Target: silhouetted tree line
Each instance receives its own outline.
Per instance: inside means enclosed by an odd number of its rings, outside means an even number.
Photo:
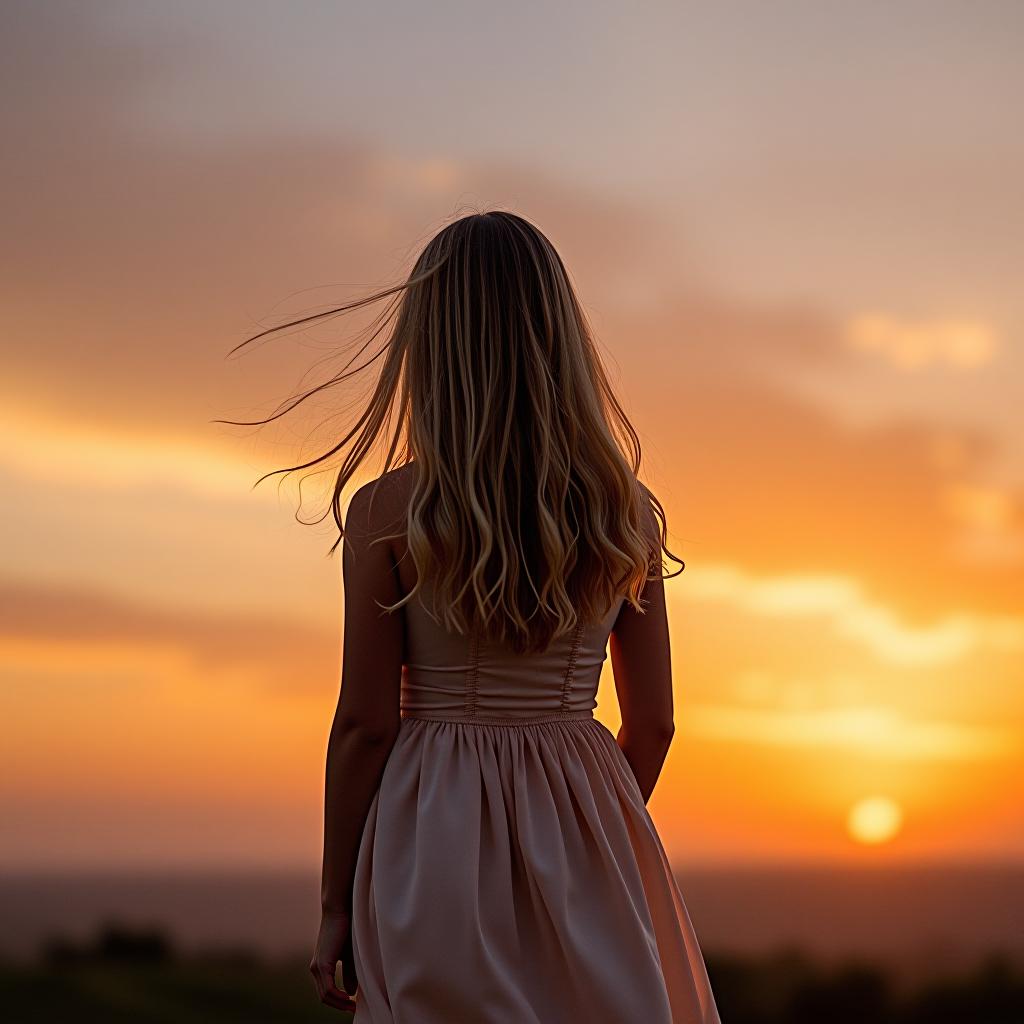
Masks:
[[[14,1024],[59,1021],[147,1024],[182,1022],[269,1024],[350,1019],[320,1005],[308,980],[305,955],[285,962],[270,963],[249,949],[185,954],[160,927],[139,928],[107,921],[87,943],[54,936],[41,945],[35,965],[0,964],[0,998],[4,1005],[3,1019]],[[995,952],[961,973],[936,977],[908,989],[884,964],[852,960],[829,966],[794,948],[767,956],[751,957],[709,953],[706,957],[723,1024],[1024,1024],[1024,971],[1008,957]]]
[[[723,1024],[1024,1024],[1024,972],[1011,958],[997,951],[983,957],[973,968],[960,973],[933,977],[908,991],[883,964],[853,959],[828,968],[799,950],[786,950],[774,955],[756,958],[709,954],[707,963]]]
[[[40,958],[44,964],[57,968],[63,966],[98,962],[136,964],[152,964],[168,962],[177,956],[172,939],[160,928],[140,929],[111,922],[101,926],[95,939],[83,944],[58,936],[44,941]]]

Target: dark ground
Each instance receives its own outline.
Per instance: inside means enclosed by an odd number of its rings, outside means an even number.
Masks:
[[[32,963],[0,962],[0,1007],[8,1024],[38,1024],[73,1021],[79,1024],[217,1024],[224,1021],[252,1024],[351,1020],[350,1016],[318,1004],[305,957],[269,959],[245,951],[181,954],[168,934],[158,930],[137,930],[109,923],[85,944],[58,938],[47,940]],[[973,968],[911,984],[898,984],[881,965],[860,961],[819,962],[793,949],[762,957],[717,956],[708,949],[706,959],[723,1024],[1024,1024],[1024,969],[996,953],[980,959]]]

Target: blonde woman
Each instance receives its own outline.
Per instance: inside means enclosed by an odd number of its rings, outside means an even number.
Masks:
[[[719,1016],[694,930],[647,807],[673,736],[673,699],[662,551],[671,558],[663,506],[637,479],[641,457],[638,438],[613,393],[564,265],[544,233],[521,216],[495,210],[461,217],[433,236],[402,285],[319,316],[333,315],[390,296],[389,310],[374,325],[379,347],[331,385],[376,362],[377,384],[354,429],[322,458],[344,451],[332,501],[342,552],[345,607],[341,691],[327,751],[321,927],[310,967],[322,1002],[355,1013],[356,1024],[568,1024],[575,1021],[718,1024]],[[616,737],[593,716],[599,674],[609,648],[622,724]],[[384,474],[354,491],[343,522],[339,496],[368,453],[385,442]]]

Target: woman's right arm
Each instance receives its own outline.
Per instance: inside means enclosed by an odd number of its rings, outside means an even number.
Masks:
[[[610,639],[610,654],[622,723],[616,739],[632,769],[646,805],[655,787],[674,735],[673,691],[670,642],[663,580],[659,577],[648,580],[640,597],[645,613],[637,612],[630,604],[624,603],[613,628]],[[652,510],[648,527],[657,537],[657,523]]]

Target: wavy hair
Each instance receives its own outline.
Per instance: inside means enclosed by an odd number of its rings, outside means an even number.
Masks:
[[[417,585],[388,611],[396,610],[419,593],[436,620],[458,633],[477,632],[521,652],[542,650],[579,623],[599,621],[619,595],[642,612],[641,593],[648,579],[678,576],[686,564],[667,548],[667,520],[660,501],[638,481],[642,448],[638,436],[614,393],[564,264],[548,238],[523,216],[499,210],[461,216],[439,230],[423,249],[406,281],[328,311],[292,321],[249,338],[231,352],[265,335],[391,298],[371,326],[371,337],[333,378],[306,392],[268,421],[379,361],[377,382],[358,419],[335,446],[314,460],[272,472],[290,474],[345,453],[334,484],[331,508],[340,534],[329,552],[332,554],[346,532],[341,512],[341,493],[366,457],[394,423],[379,484],[391,468],[413,463],[413,483],[402,533],[416,569]],[[666,577],[662,552],[680,566]]]

